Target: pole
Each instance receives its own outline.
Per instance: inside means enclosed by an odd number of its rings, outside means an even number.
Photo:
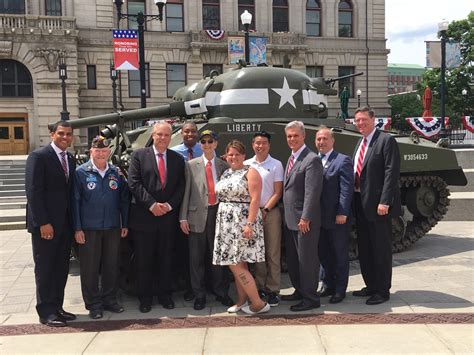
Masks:
[[[443,132],[445,128],[445,89],[446,83],[445,83],[446,61],[446,32],[442,30],[441,35],[441,88],[440,92],[441,106],[441,130],[442,130],[441,134],[445,133]]]
[[[358,101],[358,107],[360,107],[360,95],[357,95]]]
[[[139,63],[140,85],[141,108],[146,108],[146,83],[145,64],[144,29],[145,17],[143,12],[138,12],[137,17],[138,28],[139,42]]]
[[[67,110],[66,88],[66,86],[65,80],[63,77],[62,80],[61,84],[62,92],[62,110],[60,114],[61,120],[64,121],[65,121],[69,120],[69,113]]]
[[[249,39],[249,24],[245,24],[244,26],[245,28],[245,60],[247,65],[250,65],[250,58]]]
[[[112,76],[112,85],[113,103],[113,111],[116,112],[118,111],[117,104],[117,85],[116,80],[117,82],[117,78],[116,74]],[[111,72],[116,70],[114,67],[111,67]],[[116,71],[115,73],[117,73]]]

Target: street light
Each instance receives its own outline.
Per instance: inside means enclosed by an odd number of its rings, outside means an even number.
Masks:
[[[463,89],[462,92],[463,97],[465,97],[467,94],[467,90],[465,89]]]
[[[446,32],[450,23],[444,19],[438,24],[438,27],[441,39],[441,86],[440,90],[441,116],[441,130],[440,135],[442,138],[445,134],[444,130],[445,128],[445,88],[446,84],[445,80],[446,64]]]
[[[360,100],[362,92],[359,88],[356,92],[357,96],[358,103],[358,107],[360,107]]]
[[[116,90],[117,86],[116,82],[118,77],[117,72],[116,68],[115,70],[114,62],[112,61],[111,60],[110,67],[110,77],[112,81],[112,85],[113,101],[113,108],[114,112],[117,112],[117,95]]]
[[[118,23],[120,19],[131,18],[135,18],[138,25],[138,33],[139,55],[140,88],[141,108],[146,108],[146,90],[145,59],[145,55],[144,34],[145,30],[144,26],[145,22],[147,22],[158,19],[161,23],[163,19],[163,9],[166,4],[167,0],[153,0],[155,4],[158,8],[159,14],[157,15],[152,15],[144,14],[141,10],[136,14],[124,14],[121,10],[124,0],[112,0],[116,7],[117,11]]]
[[[62,57],[60,60],[59,67],[59,78],[61,79],[62,97],[62,110],[60,114],[61,120],[64,121],[69,120],[69,113],[67,110],[66,89],[66,85],[65,81],[67,78],[67,66],[65,60],[66,59]]]
[[[250,63],[250,59],[249,38],[249,27],[251,23],[252,19],[252,14],[245,10],[240,16],[242,24],[244,25],[245,33],[245,61],[248,66]]]

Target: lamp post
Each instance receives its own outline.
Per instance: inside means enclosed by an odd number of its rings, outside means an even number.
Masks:
[[[67,66],[64,58],[60,58],[59,69],[59,78],[61,79],[62,97],[62,110],[60,114],[61,121],[64,121],[69,120],[69,113],[67,110],[66,89],[66,85],[65,81],[67,78]]]
[[[252,19],[252,14],[245,10],[240,16],[242,24],[244,25],[245,33],[245,61],[248,66],[250,63],[250,59],[249,38],[249,27],[251,23]]]
[[[361,100],[360,102],[360,100],[362,92],[359,88],[356,92],[357,96],[358,103],[358,107],[360,107]]]
[[[116,70],[113,62],[111,60],[110,67],[110,77],[112,81],[112,85],[113,103],[113,108],[114,112],[117,112],[117,91],[116,93],[117,84],[116,82],[118,77],[117,72],[117,70]]]
[[[446,32],[448,28],[449,22],[443,19],[438,25],[438,27],[441,39],[441,84],[440,93],[441,115],[441,129],[440,136],[443,137],[445,136],[445,104],[445,88],[446,84],[445,80],[446,64]]]
[[[124,0],[112,0],[116,7],[118,20],[128,18],[126,19],[132,18],[136,19],[138,26],[139,59],[140,89],[141,104],[141,108],[146,108],[146,85],[145,62],[145,53],[144,34],[145,30],[144,25],[146,22],[158,19],[161,23],[163,19],[163,9],[166,4],[167,0],[153,0],[155,4],[158,8],[159,14],[157,15],[151,15],[145,14],[141,11],[136,14],[124,14],[121,10]]]

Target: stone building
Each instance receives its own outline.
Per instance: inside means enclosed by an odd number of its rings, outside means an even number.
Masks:
[[[349,87],[352,98],[357,88],[362,91],[361,100],[363,104],[368,103],[382,115],[388,114],[387,93],[387,53],[385,38],[385,0],[168,0],[162,22],[155,20],[146,23],[145,44],[145,59],[147,67],[147,106],[169,102],[176,87],[199,80],[209,69],[226,70],[231,67],[227,62],[227,36],[243,36],[240,15],[245,9],[253,14],[251,28],[256,31],[250,35],[264,36],[268,38],[267,64],[277,66],[289,65],[295,69],[306,71],[313,76],[333,77],[361,71],[365,74],[341,84]],[[0,154],[24,153],[49,142],[48,123],[58,120],[62,109],[61,83],[57,66],[63,59],[67,66],[66,97],[71,120],[112,111],[112,83],[110,77],[110,65],[112,57],[112,29],[117,27],[117,12],[113,0],[0,0]],[[123,71],[121,76],[119,95],[119,109],[126,110],[140,107],[140,87],[138,71],[130,72]],[[125,0],[122,6],[122,13],[136,13],[159,14],[153,0]],[[213,40],[205,33],[206,28],[226,30],[223,39]],[[329,99],[330,116],[335,117],[339,110],[339,101],[336,96]],[[136,22],[122,18],[119,28],[136,28]],[[349,111],[355,108],[357,99],[350,99]]]

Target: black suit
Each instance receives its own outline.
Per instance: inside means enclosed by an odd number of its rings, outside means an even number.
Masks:
[[[401,215],[400,189],[398,184],[400,172],[400,155],[398,146],[394,138],[390,135],[376,129],[366,152],[360,176],[360,192],[354,193],[354,200],[360,268],[365,283],[370,292],[375,292],[383,296],[388,296],[391,285],[392,266],[391,233],[392,218]],[[388,215],[383,216],[377,215],[377,208],[379,204],[390,206]]]
[[[171,292],[171,258],[178,220],[179,209],[184,193],[184,161],[180,154],[168,149],[166,153],[166,170],[167,174],[164,189],[160,180],[156,158],[152,146],[135,151],[132,157],[129,172],[129,186],[133,196],[132,200],[129,223],[135,245],[135,252],[137,265],[138,296],[141,303],[152,304],[154,278],[158,277],[158,296],[169,296]],[[162,216],[155,217],[149,209],[156,202],[167,203],[171,206],[172,210]],[[154,269],[154,262],[156,258],[158,266],[158,273]]]
[[[69,169],[69,178],[66,178],[60,161],[52,146],[48,145],[33,152],[28,156],[26,167],[26,179],[25,184],[27,199],[27,229],[32,235],[33,256],[35,264],[35,274],[37,294],[37,303],[36,308],[40,318],[46,318],[62,309],[64,297],[64,290],[68,276],[70,251],[73,236],[71,206],[71,198],[75,167],[74,157],[68,153],[67,158]],[[54,230],[54,237],[50,240],[42,239],[40,233],[40,225],[51,224]]]

